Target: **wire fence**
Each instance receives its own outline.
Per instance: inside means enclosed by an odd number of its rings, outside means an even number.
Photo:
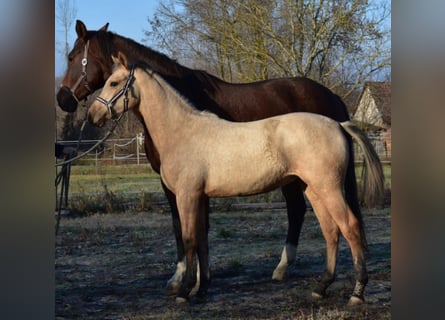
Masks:
[[[144,134],[138,133],[135,137],[123,139],[109,139],[80,159],[75,161],[72,165],[93,165],[97,166],[108,165],[118,165],[131,164],[136,165],[143,164],[147,164],[147,160],[144,147]],[[378,133],[372,135],[368,135],[374,147],[382,162],[391,162],[391,144],[386,140],[382,139]],[[78,153],[85,151],[99,141],[97,140],[84,140],[80,142]],[[355,158],[356,162],[362,162],[363,156],[362,151],[358,145],[354,143]],[[58,141],[56,142],[67,146],[77,147],[78,141]]]
[[[138,165],[141,164],[147,164],[146,155],[144,151],[144,137],[142,133],[138,133],[135,137],[131,138],[115,139],[108,139],[83,157],[73,163],[73,165],[111,165],[134,164]],[[79,142],[78,154],[79,154],[87,150],[100,140],[83,140]],[[77,147],[79,141],[69,140],[61,140],[56,142],[66,146]]]

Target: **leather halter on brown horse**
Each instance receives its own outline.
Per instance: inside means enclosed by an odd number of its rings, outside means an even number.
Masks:
[[[223,118],[240,122],[256,120],[292,112],[308,112],[322,114],[340,122],[349,120],[347,109],[341,99],[327,88],[316,82],[304,77],[284,78],[241,84],[228,83],[203,71],[191,69],[181,65],[164,55],[129,39],[108,31],[108,23],[97,31],[87,30],[84,24],[78,20],[76,26],[76,30],[78,37],[70,54],[68,67],[62,83],[62,87],[57,94],[58,105],[65,111],[72,112],[77,109],[77,100],[85,98],[94,90],[101,88],[112,71],[111,54],[117,55],[119,50],[126,55],[130,63],[140,61],[147,63],[171,85],[197,107],[203,107]],[[295,259],[299,236],[306,211],[306,204],[299,183],[292,182],[281,188],[287,204],[288,228],[286,243],[279,264],[272,275],[274,279],[281,280],[284,276],[286,268]],[[362,227],[362,219],[358,201],[353,152],[350,152],[350,156],[345,185],[346,200]],[[175,195],[163,185],[172,213],[173,223],[177,245],[178,265],[184,260],[184,246],[181,239],[181,232]],[[148,160],[155,171],[159,172],[160,166],[159,155],[148,132],[145,130],[145,147]],[[174,292],[182,275],[177,271],[168,284],[168,289]],[[79,86],[72,90],[82,73],[84,71],[88,86]],[[84,70],[81,61],[85,52],[87,52],[88,64]],[[352,141],[348,139],[349,146],[352,151]],[[89,42],[89,50],[84,49]],[[208,213],[208,202],[205,207]]]

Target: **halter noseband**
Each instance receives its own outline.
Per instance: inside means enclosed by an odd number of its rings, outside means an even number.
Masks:
[[[87,90],[91,93],[93,92],[89,86],[88,83],[87,78],[86,67],[88,63],[88,58],[87,60],[89,45],[89,40],[88,40],[84,48],[84,55],[82,61],[81,59],[82,70],[81,74],[75,84],[70,90],[75,100],[76,100],[78,104],[80,101],[75,95],[75,91],[80,84],[83,79],[84,81],[84,85]]]
[[[116,101],[122,96],[124,96],[124,109],[122,113],[122,114],[128,111],[128,91],[134,80],[135,79],[134,74],[134,65],[131,65],[130,72],[127,80],[123,88],[122,88],[108,101],[99,96],[98,95],[95,99],[100,102],[106,106],[111,117],[114,118],[117,114],[117,113],[114,108],[113,108]]]

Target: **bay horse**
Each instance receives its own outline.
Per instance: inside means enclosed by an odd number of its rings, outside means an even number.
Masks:
[[[210,271],[208,257],[208,216],[205,207],[211,197],[221,197],[251,195],[269,191],[293,181],[300,184],[313,207],[327,245],[327,254],[324,274],[313,293],[314,298],[324,296],[327,288],[334,280],[339,237],[340,232],[347,241],[351,250],[356,282],[348,304],[359,304],[364,301],[363,292],[368,280],[365,261],[363,231],[356,216],[348,205],[344,195],[344,183],[350,157],[347,135],[355,138],[365,154],[365,181],[371,193],[381,197],[383,188],[383,172],[378,156],[364,133],[349,121],[340,123],[322,115],[301,112],[288,114],[250,122],[233,122],[218,117],[212,113],[198,110],[174,89],[148,65],[143,63],[129,65],[126,56],[119,52],[118,57],[111,57],[115,63],[114,71],[106,82],[101,93],[91,105],[88,114],[89,121],[100,128],[107,121],[129,110],[133,110],[151,136],[161,161],[160,173],[163,184],[175,195],[180,219],[182,240],[185,252],[185,274],[177,294],[177,300],[185,301],[197,282],[196,254],[198,258],[200,273],[198,299],[205,299],[210,281]]]
[[[88,30],[82,21],[78,20],[76,24],[77,38],[71,51],[68,56],[68,67],[57,95],[58,104],[64,111],[75,112],[79,101],[85,98],[94,91],[102,87],[111,73],[112,67],[111,54],[116,55],[120,51],[125,54],[130,62],[143,61],[147,63],[180,93],[186,97],[197,108],[203,108],[225,119],[240,122],[251,121],[292,112],[310,112],[325,115],[337,121],[349,121],[347,108],[340,98],[325,87],[307,78],[299,77],[267,80],[253,83],[239,84],[228,83],[204,71],[191,69],[181,65],[166,56],[132,40],[108,31],[108,23],[96,31]],[[294,180],[280,187],[287,205],[288,227],[286,242],[281,255],[281,259],[271,277],[276,280],[284,279],[287,266],[294,262],[300,233],[306,211],[306,205],[301,186]],[[167,284],[167,292],[176,293],[184,268],[184,248],[175,196],[162,184],[171,209],[173,225],[177,247],[178,262],[176,271]],[[352,147],[352,141],[348,138],[350,156],[345,183],[345,191],[347,201],[362,226],[362,218],[359,205]],[[150,164],[156,172],[160,173],[161,159],[149,133],[145,130],[145,151]],[[373,207],[374,201],[368,192],[363,192],[365,205]],[[207,213],[209,206],[207,202],[204,206]]]

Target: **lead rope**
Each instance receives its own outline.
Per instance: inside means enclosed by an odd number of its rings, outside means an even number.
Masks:
[[[57,195],[58,184],[61,184],[61,188],[60,193],[57,204],[58,212],[57,216],[56,231],[56,236],[58,233],[62,208],[68,208],[68,199],[69,187],[70,173],[72,161],[67,161],[62,167],[60,171],[57,175],[55,180],[56,194]],[[65,160],[68,160],[74,157],[76,153],[74,150],[72,153],[65,156]],[[64,199],[65,206],[63,206],[63,201]]]
[[[121,113],[118,118],[113,120],[114,121],[113,125],[109,130],[104,137],[86,151],[81,154],[74,157],[66,160],[62,162],[56,163],[55,167],[56,166],[62,166],[68,163],[70,163],[80,158],[81,158],[89,153],[106,140],[113,133],[124,113]],[[81,127],[81,131],[82,131],[84,127],[87,120],[85,119]],[[78,148],[80,144],[80,143],[80,136],[77,145]]]
[[[65,156],[63,163],[56,164],[56,166],[61,165],[61,171],[57,174],[55,182],[56,192],[56,198],[58,186],[61,182],[61,187],[60,194],[57,205],[58,210],[56,228],[56,236],[57,236],[60,224],[61,212],[63,207],[62,205],[63,199],[65,204],[65,208],[69,207],[68,206],[69,182],[72,162],[73,162],[77,155],[77,151],[79,148],[82,136],[83,131],[86,123],[87,117],[87,112],[81,126],[78,139],[75,150],[69,154]],[[82,100],[82,106],[85,107],[86,105],[86,100]]]
[[[68,205],[68,201],[69,183],[70,178],[71,166],[72,162],[88,154],[107,139],[113,132],[117,126],[124,113],[121,113],[119,117],[113,120],[114,121],[113,125],[101,140],[100,140],[93,146],[78,156],[77,151],[79,149],[82,136],[87,120],[87,111],[85,117],[81,126],[77,143],[75,151],[65,157],[63,162],[56,163],[56,167],[60,166],[62,167],[59,173],[57,174],[55,182],[56,190],[56,198],[58,186],[61,182],[61,189],[60,194],[57,205],[58,210],[56,228],[56,236],[58,233],[60,222],[62,207],[62,201],[65,200],[65,207],[69,206]],[[86,106],[86,103],[83,105]]]

